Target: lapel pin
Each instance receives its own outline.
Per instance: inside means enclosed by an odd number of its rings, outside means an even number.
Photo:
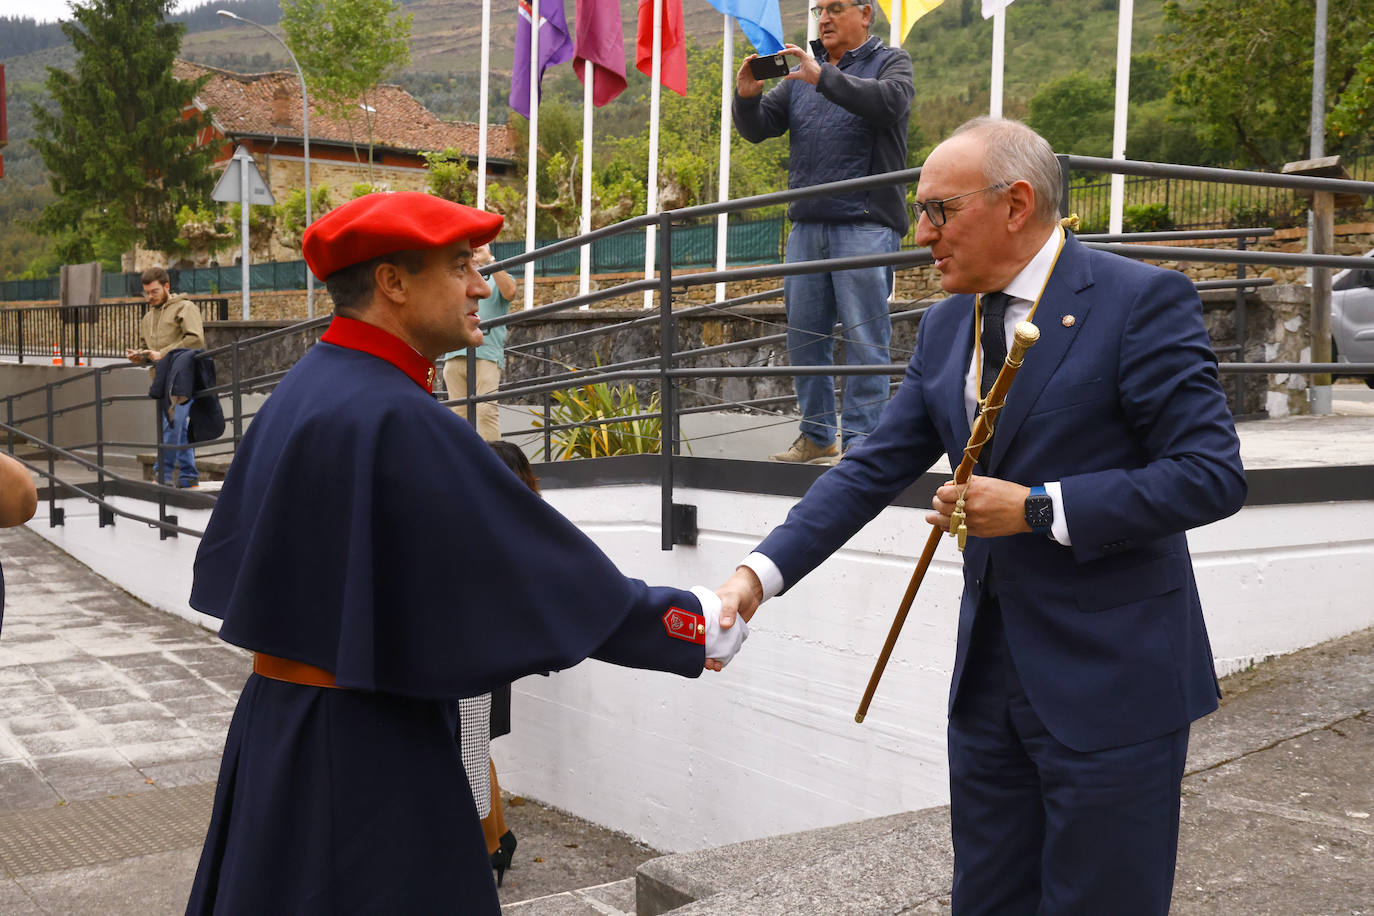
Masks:
[[[1064,315],[1061,320],[1062,325],[1067,328],[1074,326],[1076,320],[1074,315],[1068,314],[1070,315]]]

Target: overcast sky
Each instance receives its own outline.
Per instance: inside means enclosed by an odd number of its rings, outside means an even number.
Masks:
[[[41,22],[52,22],[64,18],[69,18],[69,0],[0,0],[0,17],[26,17],[36,19]],[[176,11],[192,9],[210,0],[181,0],[173,6]]]

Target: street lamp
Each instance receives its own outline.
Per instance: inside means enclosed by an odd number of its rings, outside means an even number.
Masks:
[[[221,9],[217,11],[217,15],[251,26],[265,33],[283,47],[297,71],[302,91],[304,161],[305,205],[305,224],[308,228],[312,221],[312,190],[310,175],[309,104],[305,79],[300,66],[290,48],[280,37],[265,26],[229,11]],[[307,310],[309,318],[313,318],[313,275],[307,263],[306,275],[307,287]]]

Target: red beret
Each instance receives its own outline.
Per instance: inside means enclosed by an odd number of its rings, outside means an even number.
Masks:
[[[321,280],[346,267],[398,251],[440,248],[467,239],[474,248],[495,239],[503,224],[502,216],[451,202],[435,196],[418,192],[370,193],[353,200],[327,213],[309,226],[303,236],[303,254],[312,272]]]

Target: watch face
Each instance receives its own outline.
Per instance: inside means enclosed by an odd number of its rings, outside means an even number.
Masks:
[[[1028,525],[1037,532],[1050,529],[1054,521],[1053,503],[1049,495],[1038,495],[1027,498],[1025,505],[1025,517]]]

